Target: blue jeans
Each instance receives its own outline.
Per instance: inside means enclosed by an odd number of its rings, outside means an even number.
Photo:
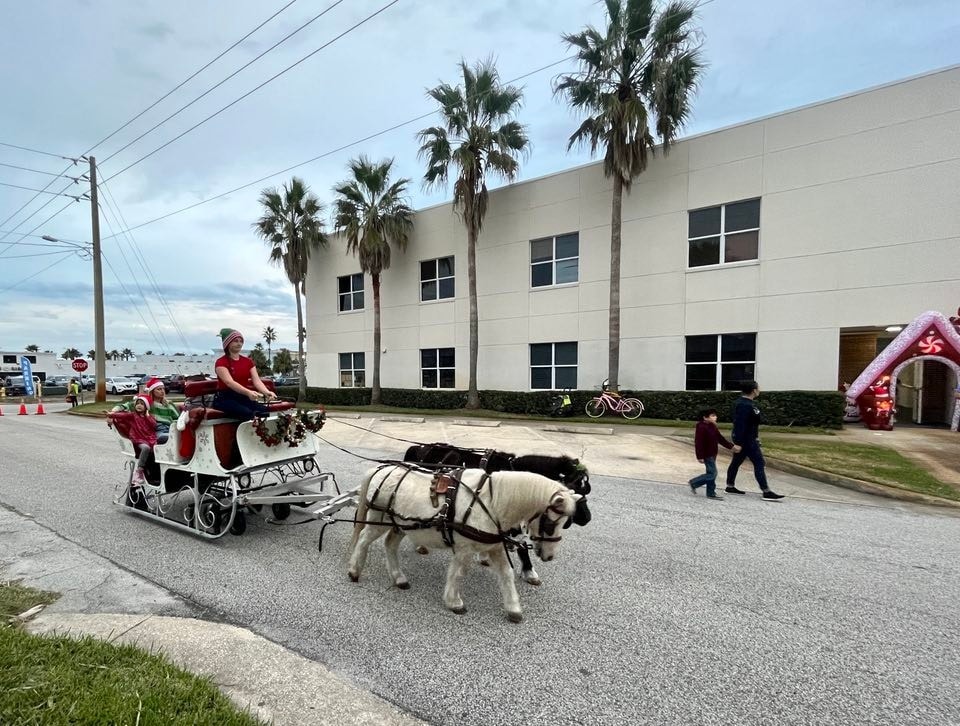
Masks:
[[[740,452],[733,455],[731,463],[728,468],[727,472],[726,483],[726,487],[734,487],[737,474],[740,466],[746,459],[750,459],[753,465],[755,478],[761,490],[766,492],[768,485],[765,473],[765,463],[759,440],[748,444],[743,444]]]
[[[705,466],[706,472],[688,481],[693,490],[705,484],[707,487],[707,496],[714,496],[716,492],[716,484],[717,470],[715,457],[708,457],[703,460]]]

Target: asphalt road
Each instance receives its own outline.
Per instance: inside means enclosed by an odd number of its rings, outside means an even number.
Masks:
[[[467,575],[464,597],[469,611],[460,617],[442,609],[440,598],[447,557],[441,552],[422,558],[404,544],[401,558],[413,589],[404,592],[389,587],[380,546],[374,547],[361,584],[350,584],[345,573],[346,524],[327,529],[323,553],[317,553],[317,524],[278,527],[254,520],[245,535],[210,543],[137,518],[109,504],[122,471],[116,441],[100,421],[57,416],[0,418],[0,502],[32,515],[41,523],[202,606],[209,617],[243,625],[331,667],[362,686],[429,721],[444,724],[960,724],[960,519],[928,510],[792,499],[776,503],[749,496],[712,503],[676,485],[593,476],[592,524],[567,530],[558,560],[537,566],[545,584],[540,589],[519,583],[526,620],[517,626],[504,619],[493,573],[477,568]],[[322,461],[346,485],[357,481],[366,464],[331,448]],[[384,453],[400,453],[386,440]]]

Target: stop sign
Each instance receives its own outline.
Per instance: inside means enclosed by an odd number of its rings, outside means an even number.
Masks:
[[[75,371],[83,373],[88,368],[88,364],[86,360],[82,359],[75,359],[72,363],[72,367]]]

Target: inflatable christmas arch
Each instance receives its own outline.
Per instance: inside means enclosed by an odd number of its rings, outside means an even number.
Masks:
[[[871,429],[892,430],[897,377],[904,368],[917,361],[932,360],[941,362],[952,368],[960,382],[960,308],[957,316],[949,318],[938,312],[930,311],[921,314],[894,339],[873,362],[868,365],[846,392],[847,400],[859,409],[861,420]],[[960,420],[960,399],[955,403],[950,430],[957,431]]]

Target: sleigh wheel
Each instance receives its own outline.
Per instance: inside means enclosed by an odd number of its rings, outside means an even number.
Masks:
[[[272,506],[272,510],[273,518],[277,520],[284,520],[288,518],[291,512],[291,505],[287,503],[274,503]]]
[[[245,514],[241,511],[238,510],[235,514],[234,519],[229,531],[231,535],[240,536],[245,532],[247,525]]]

